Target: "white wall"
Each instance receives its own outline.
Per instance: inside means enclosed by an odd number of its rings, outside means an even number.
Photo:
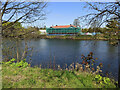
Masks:
[[[46,34],[46,30],[38,30],[42,33],[40,34]]]

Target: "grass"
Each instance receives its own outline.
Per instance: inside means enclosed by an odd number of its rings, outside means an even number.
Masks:
[[[0,90],[2,89],[2,72],[1,74],[2,65],[0,65]]]
[[[20,37],[18,38],[25,39],[33,39],[31,38],[36,39],[36,38],[45,39],[66,39],[79,40],[110,40],[110,37],[108,36],[102,35],[104,34],[92,36],[93,35],[74,35],[76,36],[66,35],[63,36],[55,35],[50,36],[46,35],[41,35],[37,34],[39,35],[34,34],[32,35],[28,35]],[[120,37],[116,36],[114,36],[113,35],[112,40],[116,40],[120,39]],[[12,38],[14,37],[10,37],[8,38]]]
[[[21,67],[17,67],[3,64],[2,67],[2,87],[5,88],[116,88],[115,83],[114,85],[114,80],[112,80],[108,83],[104,83],[103,81],[99,82],[99,80],[95,80],[96,76],[95,74],[91,74],[87,72],[74,71],[60,70],[44,69],[42,69],[38,67],[24,67],[26,68]]]
[[[82,35],[76,36],[78,35],[74,36],[67,35],[61,36],[54,36],[56,35],[52,36],[41,36],[40,38],[54,39],[71,39],[75,40],[73,39],[80,40],[109,40],[110,38],[111,37],[107,36],[100,34],[102,35],[91,36],[93,35]],[[113,39],[118,40],[118,36],[113,36],[112,39],[115,40]]]

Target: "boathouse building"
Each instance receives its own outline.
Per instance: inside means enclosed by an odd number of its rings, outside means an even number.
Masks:
[[[57,26],[59,25],[53,26],[49,27],[51,28],[46,28],[46,31],[48,35],[55,34],[64,34],[66,35],[69,34],[67,35],[72,34],[76,34],[80,32],[81,31],[80,28],[70,24],[71,25],[65,25]]]

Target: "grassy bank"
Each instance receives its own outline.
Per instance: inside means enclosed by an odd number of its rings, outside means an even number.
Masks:
[[[102,34],[100,35],[94,35],[96,36],[88,35],[80,35],[72,36],[68,35],[64,36],[46,36],[44,37],[49,38],[52,39],[50,38],[59,39],[72,39],[85,40],[110,40],[110,38],[111,37],[107,36],[106,36]],[[120,39],[120,38],[117,37],[119,36],[113,36],[111,39],[115,39],[113,40],[117,39],[116,40]]]
[[[23,64],[21,62],[18,64],[14,64],[16,63],[11,64],[7,63],[6,64],[2,64],[2,87],[5,88],[116,88],[115,81],[110,79],[106,77],[103,77],[98,74],[95,74],[83,71],[79,71],[71,70],[73,71],[64,70],[60,70],[46,69],[42,69],[38,67],[30,67],[27,63]],[[23,66],[20,66],[21,65]]]
[[[84,35],[76,36],[65,35],[63,36],[55,36],[57,35],[49,36],[45,35],[41,35],[36,38],[49,39],[67,39],[80,40],[95,40],[93,39],[98,40],[107,40],[110,39],[102,36],[97,35],[99,36]],[[31,38],[32,38],[32,37],[31,36]],[[33,38],[34,38],[34,37],[33,36]],[[117,39],[117,38],[116,37],[116,39]]]
[[[30,35],[26,35],[22,36],[18,37],[20,38],[23,39],[27,39],[25,38],[30,39],[35,38],[48,39],[67,39],[80,40],[111,40],[109,39],[113,40],[117,40],[120,39],[120,37],[116,36],[114,36],[111,38],[108,36],[102,35],[104,34],[94,35],[96,36],[88,35],[74,35],[76,36],[72,35],[74,36],[68,35],[62,35],[64,36],[54,35],[50,36],[46,35],[40,35],[32,34]],[[15,37],[11,37],[12,38],[19,38]],[[9,38],[10,38],[10,37],[9,37]]]

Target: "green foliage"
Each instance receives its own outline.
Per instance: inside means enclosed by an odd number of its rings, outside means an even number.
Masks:
[[[105,26],[107,27],[106,30],[105,34],[108,38],[109,36],[109,39],[115,39],[116,37],[114,36],[117,36],[118,38],[119,26],[120,25],[117,20],[111,20],[107,22],[109,23]]]
[[[110,85],[111,81],[110,78],[104,77],[103,77],[100,75],[96,75],[94,79],[94,80],[98,83],[104,84],[103,83],[107,85]]]
[[[12,66],[17,67],[24,67],[22,68],[28,67],[28,63],[24,61],[26,60],[25,59],[20,61],[21,62],[16,62],[15,64],[15,59],[14,58],[9,61],[7,62],[2,62],[3,64]]]
[[[82,29],[82,32],[85,33],[89,32],[90,33],[97,32],[101,32],[101,29],[103,28],[86,28]]]
[[[18,67],[23,67],[24,68],[28,66],[28,63],[22,60],[21,61],[17,63],[13,63],[12,66],[14,66],[14,65]]]
[[[6,62],[1,62],[6,65],[12,64],[15,60],[13,57],[10,61]]]
[[[94,79],[94,80],[98,81],[102,81],[102,76],[98,75],[96,75]]]
[[[103,77],[98,75],[98,76],[93,75],[88,73],[82,72],[71,72],[64,70],[58,71],[60,70],[45,69],[41,69],[37,67],[33,68],[31,67],[23,68],[15,67],[11,67],[7,65],[7,66],[3,64],[2,73],[2,78],[3,82],[2,87],[7,88],[11,87],[14,88],[45,88],[76,88],[99,88],[110,87],[114,88],[115,86],[113,82],[112,84],[111,79],[109,82],[109,79]],[[101,80],[101,77],[103,81],[104,80],[102,84],[98,83],[97,85],[96,82],[99,82],[97,81]],[[96,80],[93,81],[94,77]],[[107,82],[107,84],[103,83],[106,82]],[[77,74],[78,73],[80,74]],[[111,84],[108,84],[109,83]]]
[[[81,30],[83,31],[81,32],[85,33],[89,32],[87,28]]]
[[[3,33],[3,35],[7,37],[10,36],[18,36],[22,30],[23,28],[20,22],[16,22],[14,25],[8,26],[14,22],[7,22],[3,24],[2,25],[3,30],[4,28]]]
[[[89,33],[96,32],[100,32],[100,33],[105,35],[103,37],[107,39],[119,39],[117,37],[119,36],[118,33],[119,35],[118,31],[119,33],[119,28],[118,28],[120,24],[119,24],[117,20],[110,20],[109,22],[108,20],[106,27],[101,28],[95,27],[97,28],[86,28],[82,29],[83,34],[84,33],[91,32]]]
[[[107,22],[109,23],[105,26],[107,27],[113,31],[119,30],[118,29],[119,24],[117,20],[111,20]]]
[[[22,24],[20,22],[16,22],[14,25],[8,26],[13,23],[15,22],[7,22],[3,24],[2,23],[2,28],[4,28],[3,32],[3,36],[6,37],[25,37],[23,38],[28,37],[34,37],[35,38],[39,36],[41,32],[40,32],[38,27],[34,27],[30,26],[26,28],[22,27]]]
[[[2,74],[3,76],[3,87],[5,88],[9,87],[16,88],[22,88],[20,87],[27,88],[36,88],[34,87],[41,88],[45,87],[48,88],[56,87],[69,88],[102,88],[104,87],[107,88],[113,87],[112,88],[116,87],[114,83],[114,81],[110,81],[112,80],[106,77],[102,77],[102,76],[98,74],[98,75],[87,72],[82,72],[75,70],[70,71],[68,70],[58,70],[46,69],[42,69],[38,67],[33,67],[35,68],[29,67],[28,68],[28,64],[25,59],[15,63],[15,59],[14,58],[7,62],[3,62]],[[88,59],[85,59],[85,57],[86,56],[82,55],[82,59],[84,60],[87,60],[86,63],[85,62],[82,64],[87,64],[88,65],[87,61],[90,61],[92,58],[93,53],[91,51],[90,54],[86,58]],[[102,64],[98,65],[101,66]],[[94,60],[91,61],[94,62]],[[78,67],[80,65],[79,63]],[[22,67],[24,68],[19,68]],[[97,58],[96,59],[97,61]],[[7,82],[9,83],[6,83]]]
[[[110,84],[110,79],[106,77],[103,77],[103,80],[105,84]]]
[[[26,81],[29,85],[33,85],[37,83],[36,82],[33,78],[31,78]]]

